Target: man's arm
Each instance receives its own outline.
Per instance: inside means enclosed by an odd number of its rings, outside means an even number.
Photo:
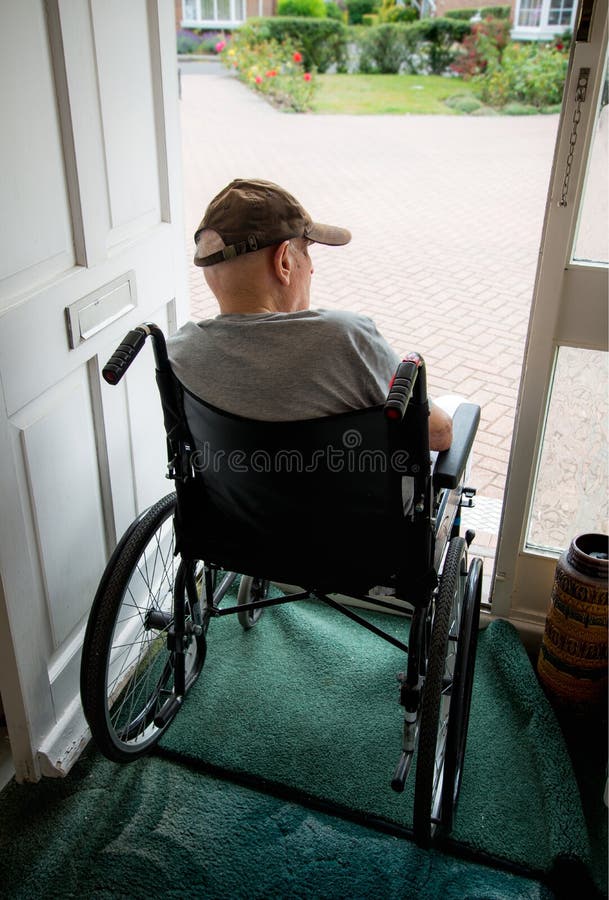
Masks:
[[[447,450],[450,446],[452,441],[452,419],[450,415],[430,400],[429,433],[429,438],[430,450],[437,451]]]

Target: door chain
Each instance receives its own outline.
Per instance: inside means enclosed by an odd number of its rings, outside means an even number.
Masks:
[[[575,95],[575,107],[573,115],[572,131],[569,140],[569,150],[566,162],[566,166],[561,195],[558,205],[561,207],[567,207],[567,197],[575,147],[578,135],[578,128],[581,118],[581,109],[582,105],[585,101],[590,72],[590,68],[580,68]]]

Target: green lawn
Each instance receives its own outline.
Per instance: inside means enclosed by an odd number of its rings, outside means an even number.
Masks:
[[[320,113],[366,114],[441,114],[452,115],[459,114],[458,110],[445,105],[444,100],[455,95],[471,95],[471,88],[458,78],[447,78],[439,76],[334,74],[318,76],[319,87],[313,105],[313,112]]]

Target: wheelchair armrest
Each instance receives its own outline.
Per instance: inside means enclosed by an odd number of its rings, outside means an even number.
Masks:
[[[453,436],[451,445],[448,450],[439,452],[433,474],[434,489],[445,488],[451,489],[457,487],[464,471],[473,443],[477,430],[480,418],[480,408],[477,404],[463,403],[457,407],[453,419]]]

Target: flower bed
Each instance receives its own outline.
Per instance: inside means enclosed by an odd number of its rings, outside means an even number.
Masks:
[[[241,80],[266,97],[276,106],[288,111],[303,112],[310,110],[316,86],[314,73],[307,71],[304,66],[302,53],[289,42],[279,42],[272,40],[252,44],[240,36],[236,36],[229,46],[222,48],[221,55],[223,63],[235,72]]]

